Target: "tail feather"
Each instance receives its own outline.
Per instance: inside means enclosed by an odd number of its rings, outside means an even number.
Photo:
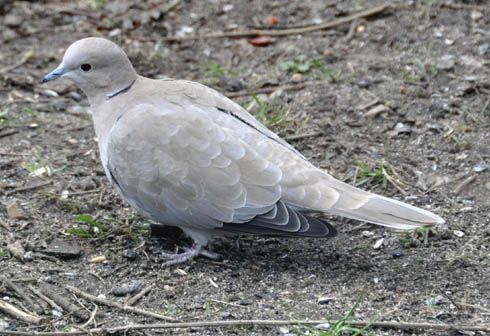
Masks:
[[[370,193],[336,180],[330,180],[331,187],[335,189],[339,194],[339,200],[326,211],[329,213],[384,226],[399,229],[413,229],[419,227],[424,227],[437,225],[446,222],[441,217],[429,211],[392,199]],[[359,203],[358,199],[364,199],[365,201]],[[350,201],[352,198],[356,202]]]

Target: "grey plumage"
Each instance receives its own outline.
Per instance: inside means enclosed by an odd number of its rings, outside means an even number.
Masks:
[[[137,75],[124,52],[112,42],[98,38],[88,38],[76,42],[68,48],[59,67],[45,77],[45,81],[63,77],[71,79],[86,93],[90,102],[103,165],[108,177],[125,199],[140,212],[158,222],[181,227],[196,243],[198,254],[213,236],[222,232],[244,232],[256,234],[289,237],[333,237],[336,231],[330,224],[311,216],[310,212],[325,212],[399,229],[409,229],[443,223],[443,219],[429,211],[364,191],[339,181],[310,163],[290,145],[256,120],[240,106],[212,89],[198,83],[182,80],[153,80]],[[81,64],[91,65],[89,72],[82,69]]]

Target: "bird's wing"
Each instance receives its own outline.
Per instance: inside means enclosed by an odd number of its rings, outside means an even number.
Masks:
[[[246,222],[258,215],[270,212],[281,198],[281,190],[280,181],[283,173],[279,167],[260,155],[250,146],[234,134],[231,130],[217,125],[205,112],[193,106],[189,106],[185,109],[167,104],[156,105],[141,104],[118,119],[113,126],[107,144],[107,168],[112,179],[121,192],[130,203],[154,219],[168,221],[172,224],[177,224],[206,229],[221,227],[221,223]]]

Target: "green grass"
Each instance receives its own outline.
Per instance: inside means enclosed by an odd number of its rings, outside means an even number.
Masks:
[[[281,63],[280,67],[287,72],[292,73],[300,73],[304,74],[314,70],[320,70],[321,74],[317,79],[325,79],[327,78],[334,82],[337,80],[340,75],[340,69],[335,72],[331,72],[322,62],[319,58],[308,59],[306,55],[300,55],[294,60]]]
[[[347,334],[351,336],[356,336],[365,334],[367,329],[376,318],[371,319],[369,323],[361,328],[354,327],[348,323],[353,318],[355,311],[365,296],[367,290],[363,290],[350,310],[345,314],[343,318],[335,322],[329,321],[328,328],[317,328],[306,326],[300,326],[299,329],[295,328],[292,330],[300,335],[317,336],[338,336]]]
[[[287,120],[290,111],[283,106],[281,107],[277,106],[275,99],[273,99],[269,102],[263,102],[252,92],[252,96],[256,103],[258,107],[258,112],[255,114],[255,118],[268,128],[275,126],[285,127],[289,126],[291,122]]]
[[[81,237],[85,238],[102,237],[103,233],[108,230],[107,226],[96,221],[90,216],[86,215],[79,215],[74,217],[74,219],[78,220],[86,224],[92,229],[87,231],[87,229],[79,225],[67,230],[66,233],[72,234]]]
[[[388,170],[383,165],[382,159],[379,163],[378,167],[374,168],[369,168],[364,161],[358,161],[357,166],[358,171],[357,173],[355,185],[358,186],[369,184],[370,185],[376,185],[380,184],[384,186],[386,185],[386,179],[384,173],[383,175],[383,170]]]

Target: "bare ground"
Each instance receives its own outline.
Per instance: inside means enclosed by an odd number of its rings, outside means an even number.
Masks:
[[[273,38],[264,46],[253,45],[245,38],[215,38],[165,42],[164,37],[257,29],[283,29],[327,22],[383,3],[379,1],[181,1],[174,9],[154,1],[85,1],[3,2],[0,6],[0,163],[2,178],[0,186],[0,238],[1,300],[43,318],[38,323],[22,321],[0,311],[0,332],[78,330],[97,306],[97,313],[85,328],[122,326],[137,323],[157,323],[159,319],[100,304],[69,292],[65,286],[73,286],[88,293],[124,304],[131,295],[116,297],[112,290],[139,282],[142,288],[154,287],[133,306],[182,321],[223,321],[249,319],[339,319],[351,308],[364,290],[366,294],[355,313],[356,320],[421,322],[489,326],[490,292],[489,170],[490,142],[489,138],[490,8],[486,1],[396,2],[396,6],[364,19],[329,30]],[[160,250],[174,251],[176,244],[186,244],[175,230],[153,233],[164,238],[150,238],[149,222],[135,214],[110,188],[100,165],[88,104],[83,94],[68,82],[38,85],[43,75],[56,67],[69,43],[86,36],[105,36],[123,45],[140,75],[156,78],[164,76],[197,80],[232,96],[244,91],[244,96],[235,98],[307,156],[311,161],[349,183],[362,183],[361,187],[441,213],[448,223],[427,232],[402,233],[338,218],[329,219],[340,231],[334,240],[282,240],[254,237],[218,239],[211,248],[225,257],[220,263],[200,258],[179,267],[161,268]],[[295,335],[292,327],[242,326],[164,330],[166,334],[221,335]],[[370,332],[376,335],[484,335],[484,331],[378,328]],[[59,300],[59,296],[84,309],[79,317],[64,307],[53,309],[28,287]],[[160,331],[153,329],[119,333],[126,335],[153,335]],[[107,228],[96,233],[87,222],[89,218]],[[74,228],[84,228],[92,237],[73,234]],[[260,107],[250,95],[250,90],[259,93]],[[91,216],[82,221],[74,218],[79,215]],[[104,262],[90,262],[103,255]]]

